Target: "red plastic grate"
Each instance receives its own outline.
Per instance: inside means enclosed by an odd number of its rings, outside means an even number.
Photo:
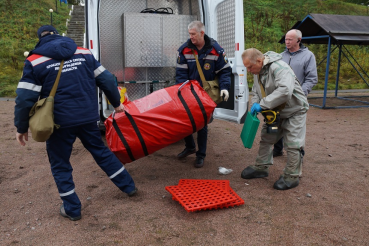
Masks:
[[[229,184],[229,180],[209,180],[187,179],[180,179],[178,186],[168,186],[164,188],[172,194],[172,199],[177,201],[184,207],[186,211],[191,212],[202,210],[214,209],[231,207],[241,205],[245,202],[230,188]]]
[[[223,189],[223,190],[228,191],[231,189],[229,180],[209,180],[191,179],[180,179],[178,186],[187,185],[214,185],[218,186]]]
[[[231,202],[219,205],[215,207],[213,207],[210,209],[225,208],[242,205],[244,204],[244,200],[240,197],[239,197],[235,191],[230,187],[229,180],[203,180],[185,179],[181,179],[178,184],[180,186],[183,184],[187,184],[191,183],[202,182],[202,181],[211,182],[221,187],[225,190],[230,192],[231,195],[236,197],[236,200]]]

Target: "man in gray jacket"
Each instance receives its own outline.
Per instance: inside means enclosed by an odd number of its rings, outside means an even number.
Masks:
[[[304,152],[306,128],[306,113],[309,107],[306,97],[293,71],[288,64],[282,61],[281,55],[271,51],[263,54],[257,49],[251,48],[243,52],[242,56],[243,62],[248,71],[254,74],[254,78],[251,114],[267,110],[274,110],[278,108],[280,112],[280,118],[277,133],[267,133],[267,126],[265,123],[262,128],[260,145],[257,158],[254,165],[249,166],[242,171],[241,177],[247,179],[268,177],[269,173],[269,166],[273,164],[273,158],[272,147],[283,135],[287,151],[287,163],[280,178],[274,184],[274,188],[280,190],[286,190],[298,186],[302,168],[302,164]]]
[[[309,94],[313,87],[317,84],[318,80],[316,64],[316,60],[314,54],[306,47],[301,43],[302,35],[301,31],[296,29],[292,29],[286,33],[285,37],[285,41],[286,47],[285,51],[281,53],[283,61],[287,63],[291,67],[299,81],[303,91],[306,96]],[[283,137],[274,145],[273,156],[274,157],[283,155]]]

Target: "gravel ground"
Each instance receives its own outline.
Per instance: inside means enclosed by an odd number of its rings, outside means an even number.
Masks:
[[[74,222],[60,216],[59,211],[61,201],[51,174],[44,143],[38,143],[30,139],[24,148],[16,142],[13,121],[14,101],[0,101],[1,135],[0,151],[0,245],[369,245],[369,188],[369,150],[368,132],[369,112],[368,108],[326,110],[311,108],[308,113],[307,122],[306,155],[304,159],[303,177],[298,187],[285,191],[274,190],[272,186],[279,177],[286,162],[286,155],[275,159],[268,178],[245,180],[240,177],[241,171],[255,161],[260,135],[259,131],[252,149],[244,149],[239,136],[243,126],[215,119],[209,126],[208,156],[202,169],[193,168],[194,156],[181,161],[174,158],[184,147],[184,142],[180,141],[153,154],[126,165],[127,170],[131,173],[139,190],[138,195],[130,198],[118,190],[99,168],[80,142],[76,141],[71,159],[76,190],[82,202],[82,219]],[[229,180],[231,187],[246,203],[237,207],[189,213],[165,191],[165,186],[177,185],[180,179],[196,179]],[[218,166],[234,169],[229,175],[218,175]]]

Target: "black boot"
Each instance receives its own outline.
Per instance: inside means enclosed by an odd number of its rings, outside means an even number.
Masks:
[[[290,177],[292,176],[284,177],[282,174],[279,179],[274,184],[273,188],[279,190],[286,190],[291,189],[298,186],[299,184],[299,177]]]
[[[283,156],[283,151],[284,150],[280,151],[273,150],[273,157]]]
[[[185,148],[182,152],[177,155],[178,160],[179,159],[182,159],[192,154],[196,153],[196,149],[195,148],[193,149],[189,149]]]
[[[194,164],[194,167],[198,168],[202,168],[204,164],[204,158],[199,156],[197,156]]]
[[[249,166],[243,170],[241,174],[241,177],[245,179],[249,179],[258,178],[268,177],[269,171],[269,170],[268,166]]]

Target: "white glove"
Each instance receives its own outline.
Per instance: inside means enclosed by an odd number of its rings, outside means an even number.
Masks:
[[[222,98],[224,94],[225,97],[224,98],[224,101],[227,101],[229,97],[229,94],[227,90],[221,90],[220,95]]]

